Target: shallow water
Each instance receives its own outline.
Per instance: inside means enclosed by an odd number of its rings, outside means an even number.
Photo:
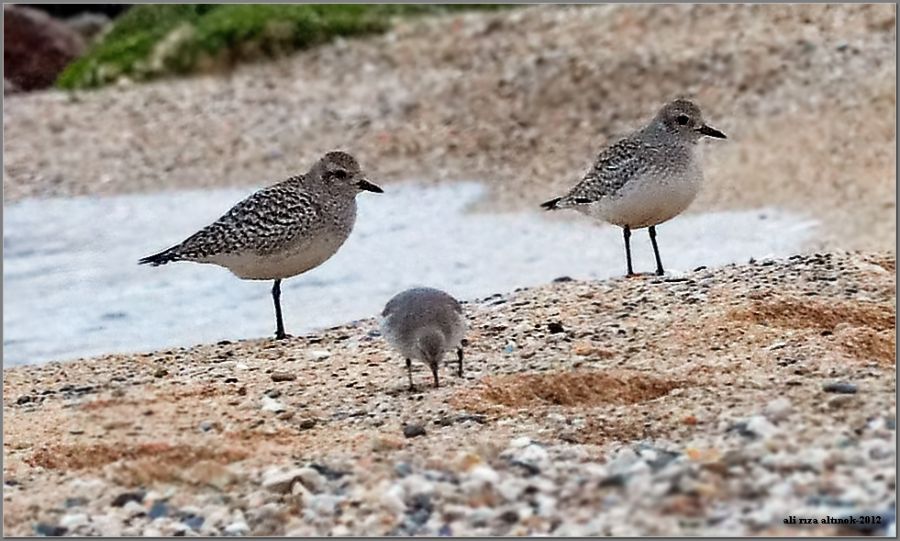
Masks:
[[[157,268],[136,265],[139,258],[177,243],[217,217],[253,190],[230,189],[106,197],[27,200],[4,206],[4,366],[114,352],[130,352],[271,335],[275,329],[269,282],[242,281],[217,266],[179,263]],[[356,229],[342,249],[321,267],[282,283],[282,301],[287,332],[295,334],[377,314],[392,294],[417,284],[442,288],[461,299],[470,299],[525,286],[543,284],[557,277],[602,278],[624,274],[624,256],[620,229],[579,218],[567,220],[539,211],[511,214],[467,214],[464,209],[483,194],[483,187],[475,182],[440,186],[390,185],[384,195],[360,194]],[[782,211],[766,209],[681,216],[657,228],[660,248],[667,270],[675,271],[796,253],[814,232],[815,222]],[[648,272],[654,268],[651,246],[645,230],[632,235],[635,271]]]

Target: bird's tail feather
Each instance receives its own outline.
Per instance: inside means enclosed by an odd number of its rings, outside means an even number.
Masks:
[[[175,246],[163,251],[140,259],[138,263],[141,264],[149,264],[153,266],[160,266],[171,262],[180,260],[181,259]]]
[[[555,210],[559,208],[558,204],[562,200],[562,196],[554,199],[545,202],[540,205],[543,208],[548,211]]]

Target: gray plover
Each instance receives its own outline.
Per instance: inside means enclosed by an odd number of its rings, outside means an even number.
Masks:
[[[702,136],[726,139],[725,134],[705,124],[698,106],[688,100],[678,99],[663,107],[649,124],[623,139],[601,150],[594,164],[581,181],[564,196],[545,202],[541,206],[548,210],[571,208],[591,217],[622,227],[624,236],[628,275],[633,276],[630,243],[631,230],[647,227],[656,259],[656,274],[661,276],[664,272],[657,244],[655,226],[672,218],[684,211],[694,199],[702,181],[702,169],[696,146]]]
[[[368,181],[364,176],[356,159],[347,152],[335,151],[326,154],[305,174],[292,177],[256,192],[234,206],[226,214],[177,245],[161,252],[141,259],[138,263],[156,266],[176,261],[218,264],[244,280],[274,280],[272,291],[276,320],[276,339],[285,338],[280,299],[280,281],[316,267],[334,255],[348,237],[355,223],[357,208],[355,196],[362,191],[382,193],[382,189]]]
[[[410,389],[414,389],[411,364],[412,359],[423,361],[431,369],[435,388],[439,385],[438,369],[445,353],[456,348],[458,363],[458,376],[463,377],[463,343],[466,330],[466,325],[460,303],[447,293],[433,288],[414,288],[399,293],[388,302],[381,314],[382,318],[381,323],[382,332],[389,343],[405,357]]]

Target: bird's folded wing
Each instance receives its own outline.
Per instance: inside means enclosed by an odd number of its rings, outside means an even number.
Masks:
[[[648,169],[648,155],[653,153],[654,149],[635,139],[623,139],[601,151],[598,155],[592,168],[586,173],[581,182],[574,187],[564,198],[566,204],[573,205],[594,203],[605,197],[612,196],[619,192],[624,185]]]
[[[319,204],[311,195],[293,186],[279,184],[262,189],[237,204],[224,215],[187,239],[180,246],[180,250],[197,258],[220,254],[247,251],[264,254],[273,251],[287,243],[300,232],[311,227],[316,217],[321,211]]]

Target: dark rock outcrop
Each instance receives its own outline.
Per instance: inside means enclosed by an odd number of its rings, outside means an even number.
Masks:
[[[83,52],[85,44],[83,39],[79,33],[64,23],[53,18],[41,11],[17,5],[5,5],[4,10],[4,77],[17,89],[28,91],[51,86],[64,67]]]

